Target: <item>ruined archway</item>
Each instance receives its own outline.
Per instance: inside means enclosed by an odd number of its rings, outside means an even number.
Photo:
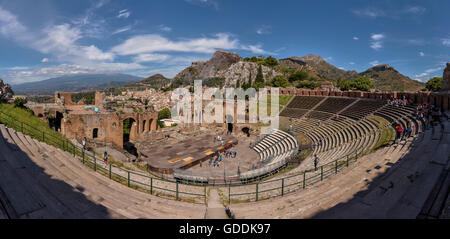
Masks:
[[[130,154],[137,156],[137,150],[133,142],[137,139],[138,130],[138,126],[136,120],[130,117],[123,120],[123,149],[127,150]]]
[[[130,139],[132,139],[135,133],[135,132],[132,131],[135,130],[135,123],[136,121],[132,118],[125,118],[127,119],[123,120],[123,142],[125,146],[125,143],[130,142]]]
[[[144,132],[148,131],[147,128],[147,121],[145,120],[143,120],[142,130],[140,131]]]

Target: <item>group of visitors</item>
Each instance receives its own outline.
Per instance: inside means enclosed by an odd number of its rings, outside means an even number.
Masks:
[[[388,104],[392,106],[404,106],[408,105],[408,98],[407,100],[406,96],[402,96],[404,97],[401,99],[394,98],[392,97],[388,100]]]
[[[212,165],[215,169],[215,167],[220,167],[220,163],[225,159],[232,158],[236,158],[238,153],[237,149],[233,149],[232,145],[227,144],[225,148],[225,151],[220,151],[215,154],[212,154],[210,158],[208,166],[209,164],[210,168]]]
[[[404,128],[401,124],[398,124],[395,128],[396,133],[395,142],[399,141],[398,140],[402,141],[405,136],[407,140],[409,138],[410,138],[412,133],[414,129],[414,124],[410,121],[408,121],[408,123],[406,127],[406,131]]]
[[[422,120],[425,122],[425,128],[428,128],[433,125],[433,122],[437,122],[441,123],[441,118],[443,114],[442,115],[441,109],[432,104],[424,103],[423,104],[419,104],[416,108],[415,115],[417,119]]]

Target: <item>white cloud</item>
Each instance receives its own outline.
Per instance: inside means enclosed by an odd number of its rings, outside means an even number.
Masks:
[[[380,33],[381,34],[372,34],[371,36],[370,47],[373,49],[377,50],[383,48],[383,39],[385,39],[385,35]]]
[[[434,68],[428,69],[424,72],[428,73],[431,73],[440,71],[444,68],[440,67],[437,67],[439,68]]]
[[[30,38],[28,34],[26,33],[27,29],[24,25],[21,24],[16,16],[10,12],[4,9],[0,6],[0,34],[6,37],[10,37],[22,41],[26,40]]]
[[[338,67],[339,69],[344,70],[346,69],[343,67]]]
[[[212,7],[216,10],[219,10],[219,5],[217,1],[215,0],[185,0],[185,2],[195,5],[200,6],[205,6]]]
[[[359,38],[355,36],[354,38],[353,36],[353,40],[359,40]]]
[[[410,6],[406,8],[401,12],[406,13],[407,13],[419,15],[423,14],[426,10],[426,9],[420,6]]]
[[[267,25],[263,25],[259,27],[256,31],[257,34],[262,35],[267,34],[271,34],[271,26]]]
[[[266,51],[262,49],[262,45],[260,44],[256,44],[258,45],[241,45],[240,48],[241,49],[249,51],[256,54],[267,54],[276,55],[276,53]]]
[[[129,25],[118,29],[111,34],[113,35],[117,34],[131,30],[133,28]]]
[[[128,18],[131,14],[131,13],[128,9],[124,9],[118,12],[120,13],[117,15],[117,18],[126,18],[124,19]]]
[[[369,63],[369,64],[373,66],[379,65],[380,64],[378,60],[375,60]]]
[[[425,56],[424,52],[419,52],[419,54],[421,57]]]
[[[23,66],[14,66],[16,67],[11,67],[1,68],[3,69],[11,71],[24,70],[26,70],[30,68],[31,67]]]
[[[93,45],[87,46],[80,45],[76,42],[83,37],[79,28],[72,27],[68,24],[63,24],[49,27],[44,30],[45,36],[41,39],[33,43],[34,48],[43,53],[55,55],[58,59],[71,62],[75,61],[92,60],[97,61],[110,60],[114,60],[114,55],[108,52],[104,52]]]
[[[421,78],[430,75],[427,73],[422,73],[414,76],[417,80],[417,78]]]
[[[356,63],[352,62],[349,62],[350,65],[354,65]]]
[[[112,51],[117,53],[120,55],[135,55],[145,53],[172,51],[183,52],[211,53],[218,49],[233,49],[237,48],[238,42],[237,40],[230,40],[230,36],[226,34],[217,34],[215,38],[205,38],[190,39],[182,41],[172,41],[159,35],[153,34],[149,34],[147,35],[141,35],[130,38],[120,45],[113,47]]]
[[[360,17],[373,18],[373,19],[382,17],[398,19],[402,16],[409,15],[417,16],[422,14],[425,13],[426,9],[420,6],[408,6],[408,7],[400,9],[388,9],[386,8],[382,9],[378,8],[370,7],[359,9],[352,10],[352,13]]]
[[[164,25],[160,25],[159,28],[161,31],[167,32],[171,32],[172,30],[172,28]]]
[[[48,63],[49,62],[49,58],[43,58],[41,61],[41,63]]]
[[[431,68],[426,70],[422,73],[414,75],[415,80],[423,81],[423,82],[434,76],[437,76],[436,72],[441,72],[443,69],[443,67],[439,67],[435,68]]]
[[[327,57],[323,60],[329,61],[333,61],[333,57]]]
[[[139,55],[133,58],[135,62],[161,62],[166,60],[169,59],[170,56],[165,54],[139,54]]]
[[[378,41],[386,37],[382,34],[372,34],[371,37],[372,40]]]
[[[441,39],[442,44],[445,46],[450,47],[450,38],[445,38]]]
[[[157,34],[140,35],[132,37],[121,44],[112,48],[112,51],[120,55],[137,55],[146,53],[165,52],[183,52],[206,53],[212,53],[219,49],[227,50],[236,49],[241,49],[250,51],[257,54],[267,54],[270,52],[263,50],[261,44],[255,45],[241,45],[238,39],[233,38],[228,34],[224,33],[220,33],[212,37],[206,37],[190,39],[185,39],[174,41]]]
[[[366,8],[364,9],[357,9],[352,11],[354,14],[362,17],[366,17],[373,18],[382,17],[386,15],[384,11],[376,8]]]

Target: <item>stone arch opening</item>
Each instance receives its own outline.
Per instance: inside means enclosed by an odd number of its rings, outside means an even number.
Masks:
[[[92,138],[94,139],[98,138],[98,128],[94,128],[93,131]]]
[[[132,131],[133,129],[133,125],[136,121],[132,118],[128,118],[124,120],[123,121],[123,142],[124,144],[130,141],[130,135],[134,134],[133,133]]]
[[[145,120],[143,120],[142,130],[140,131],[144,132],[148,131],[147,128],[147,124],[146,126],[147,121]]]
[[[63,114],[61,112],[57,111],[56,110],[55,116],[51,115],[48,117],[48,121],[50,128],[54,129],[56,131],[60,131],[61,127],[61,122],[63,118]]]
[[[136,140],[137,135],[138,131],[137,127],[138,127],[136,120],[130,117],[123,120],[123,149],[127,150],[130,154],[132,154],[136,156],[138,156],[136,147],[135,147],[134,143],[130,142]]]

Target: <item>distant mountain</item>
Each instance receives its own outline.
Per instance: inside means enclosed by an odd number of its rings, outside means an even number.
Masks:
[[[59,77],[37,82],[25,83],[11,86],[17,94],[52,94],[56,91],[61,91],[74,92],[85,91],[102,90],[106,88],[119,87],[142,80],[142,78],[125,74],[80,74],[76,75],[71,75]]]
[[[392,66],[385,64],[387,65],[378,65],[371,68],[359,74],[364,77],[371,78],[376,86],[376,89],[390,91],[390,90],[403,91],[419,91],[425,87],[424,83],[418,82],[420,81],[413,80],[408,77],[403,75],[396,70]]]

